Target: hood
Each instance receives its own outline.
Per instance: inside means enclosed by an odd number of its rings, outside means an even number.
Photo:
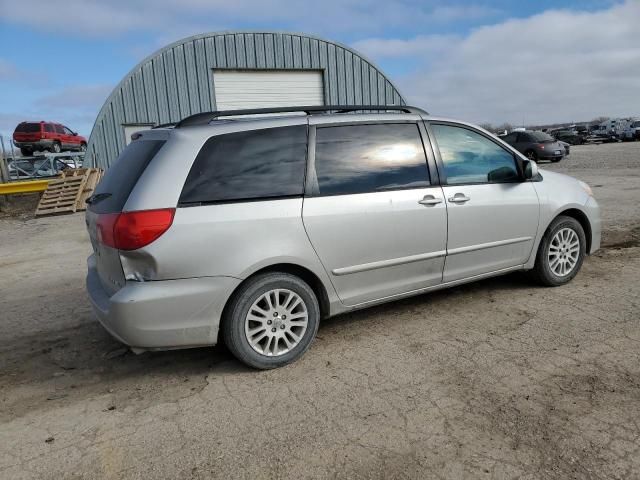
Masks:
[[[542,195],[560,202],[560,204],[572,204],[583,205],[588,201],[589,196],[581,184],[580,180],[568,175],[539,168],[539,171],[543,178],[543,181],[534,183],[536,190]]]

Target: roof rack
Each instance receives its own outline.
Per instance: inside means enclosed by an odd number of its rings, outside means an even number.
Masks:
[[[412,113],[422,115],[429,115],[426,111],[417,107],[402,105],[328,105],[326,106],[305,106],[285,107],[246,109],[205,112],[194,114],[183,119],[175,124],[175,128],[198,125],[206,125],[211,121],[220,117],[251,115],[298,112],[303,112],[309,115],[316,113],[325,113],[329,112],[344,113],[359,111],[397,111],[405,113]]]

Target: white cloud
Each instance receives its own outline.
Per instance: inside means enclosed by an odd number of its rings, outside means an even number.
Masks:
[[[113,89],[113,85],[76,85],[66,87],[52,94],[47,95],[43,97],[36,102],[43,107],[52,109],[61,108],[71,108],[69,109],[97,112]]]
[[[193,24],[240,25],[267,25],[285,29],[294,28],[311,32],[340,32],[344,33],[373,32],[396,27],[413,28],[428,25],[480,19],[495,15],[498,10],[480,5],[454,6],[442,6],[440,0],[405,0],[393,2],[374,0],[324,0],[320,2],[310,2],[293,0],[191,0],[112,0],[107,2],[100,0],[68,0],[64,2],[48,0],[0,0],[0,19],[69,35],[94,36],[98,37],[129,32],[150,32],[160,35],[167,29],[179,31],[192,29]],[[64,9],[64,21],[51,21],[60,18],[60,10]]]
[[[31,102],[20,112],[0,112],[0,134],[5,135],[5,147],[8,147],[7,141],[17,124],[26,120],[39,120],[54,121],[62,123],[88,137],[97,113],[113,88],[113,85],[99,85],[74,85],[58,89]]]
[[[356,50],[372,58],[381,59],[393,59],[395,58],[410,59],[421,62],[428,58],[433,58],[435,55],[440,54],[451,48],[452,45],[460,41],[460,37],[453,35],[419,35],[409,39],[398,39],[370,38],[354,42],[352,45]]]
[[[481,122],[541,123],[559,121],[588,120],[597,115],[623,116],[640,114],[640,41],[640,2],[631,0],[606,10],[595,12],[550,11],[525,19],[513,19],[500,24],[480,28],[461,39],[424,36],[408,40],[392,40],[376,39],[359,42],[360,47],[373,58],[406,57],[408,50],[421,65],[418,71],[399,79],[398,84],[411,102],[423,106],[432,113],[456,117]]]

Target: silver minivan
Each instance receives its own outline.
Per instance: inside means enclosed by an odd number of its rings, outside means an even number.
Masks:
[[[535,280],[550,287],[568,283],[578,272],[586,255],[600,246],[600,211],[588,185],[571,177],[542,170],[503,141],[471,124],[433,117],[414,107],[365,106],[353,107],[329,106],[200,113],[173,125],[140,132],[108,171],[88,203],[86,221],[94,252],[88,259],[87,289],[98,319],[113,336],[136,351],[215,345],[221,338],[238,360],[257,368],[276,368],[297,359],[308,349],[323,318],[393,300],[509,272],[530,270]]]

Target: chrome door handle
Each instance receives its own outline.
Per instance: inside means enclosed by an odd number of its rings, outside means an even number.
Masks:
[[[442,203],[443,199],[437,198],[432,195],[425,195],[422,200],[418,201],[418,203],[427,206],[431,206],[436,205],[440,203]]]
[[[465,195],[461,193],[457,193],[452,197],[448,197],[448,201],[452,203],[464,203],[470,200],[470,198]]]

